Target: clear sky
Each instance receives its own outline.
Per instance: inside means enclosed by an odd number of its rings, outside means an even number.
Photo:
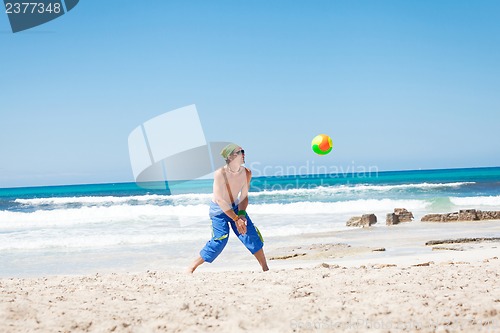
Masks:
[[[248,164],[273,167],[327,165],[343,170],[373,166],[386,170],[500,166],[500,1],[424,1],[166,1],[82,0],[72,11],[53,21],[26,31],[12,34],[6,13],[0,13],[0,187],[133,181],[128,152],[127,139],[130,132],[145,121],[170,110],[196,103],[207,141],[235,141],[246,149]],[[310,149],[311,138],[320,133],[330,134],[334,143],[333,152],[324,157],[316,156]]]

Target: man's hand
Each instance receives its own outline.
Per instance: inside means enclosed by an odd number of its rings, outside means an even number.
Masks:
[[[245,219],[240,216],[236,222],[235,222],[238,232],[243,235],[244,233],[245,235],[247,231],[246,222],[246,217]]]

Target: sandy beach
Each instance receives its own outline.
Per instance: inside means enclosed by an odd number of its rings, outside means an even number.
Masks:
[[[228,258],[220,257],[220,266],[203,265],[192,276],[178,270],[129,273],[102,273],[84,276],[52,276],[33,278],[1,278],[0,332],[261,332],[365,332],[498,332],[500,328],[500,279],[499,240],[469,240],[460,244],[448,243],[425,245],[429,240],[499,235],[500,221],[483,221],[448,224],[414,222],[389,228],[354,229],[339,233],[305,235],[286,244],[267,244],[267,250],[271,271],[259,272],[251,256],[246,255],[241,267],[223,266]]]

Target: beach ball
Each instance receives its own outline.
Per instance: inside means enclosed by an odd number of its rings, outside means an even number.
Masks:
[[[332,140],[328,135],[324,134],[318,134],[312,141],[312,149],[316,154],[321,155],[325,155],[331,152],[333,145]]]

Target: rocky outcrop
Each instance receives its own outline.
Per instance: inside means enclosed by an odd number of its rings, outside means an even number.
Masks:
[[[398,216],[394,213],[388,213],[386,216],[386,225],[395,225],[400,223]]]
[[[377,219],[375,215],[373,214],[365,214],[361,216],[356,216],[351,218],[346,222],[346,226],[359,227],[368,227],[372,225],[373,224],[377,223]]]
[[[398,216],[399,222],[411,222],[414,217],[412,213],[412,212],[407,211],[405,208],[395,208],[394,211],[394,213]]]
[[[400,223],[401,222],[411,222],[414,217],[412,213],[408,211],[404,208],[395,208],[393,213],[388,213],[386,216],[386,225],[395,225]]]
[[[465,243],[469,243],[490,242],[496,242],[500,241],[500,237],[492,237],[488,238],[486,237],[482,237],[480,238],[461,238],[455,239],[435,240],[428,241],[424,244],[427,245],[433,245],[448,244]]]
[[[421,220],[423,222],[449,222],[458,221],[458,213],[447,213],[443,214],[428,214],[422,217]]]
[[[461,221],[470,221],[479,220],[476,210],[472,209],[468,209],[466,210],[460,210],[458,214],[458,220]]]
[[[489,220],[491,219],[496,220],[500,220],[500,211],[477,211],[477,216],[478,216],[480,220]]]
[[[447,222],[466,221],[489,220],[500,220],[500,211],[484,211],[472,209],[468,209],[464,210],[457,212],[441,214],[428,214],[422,217],[421,220],[423,222]]]

